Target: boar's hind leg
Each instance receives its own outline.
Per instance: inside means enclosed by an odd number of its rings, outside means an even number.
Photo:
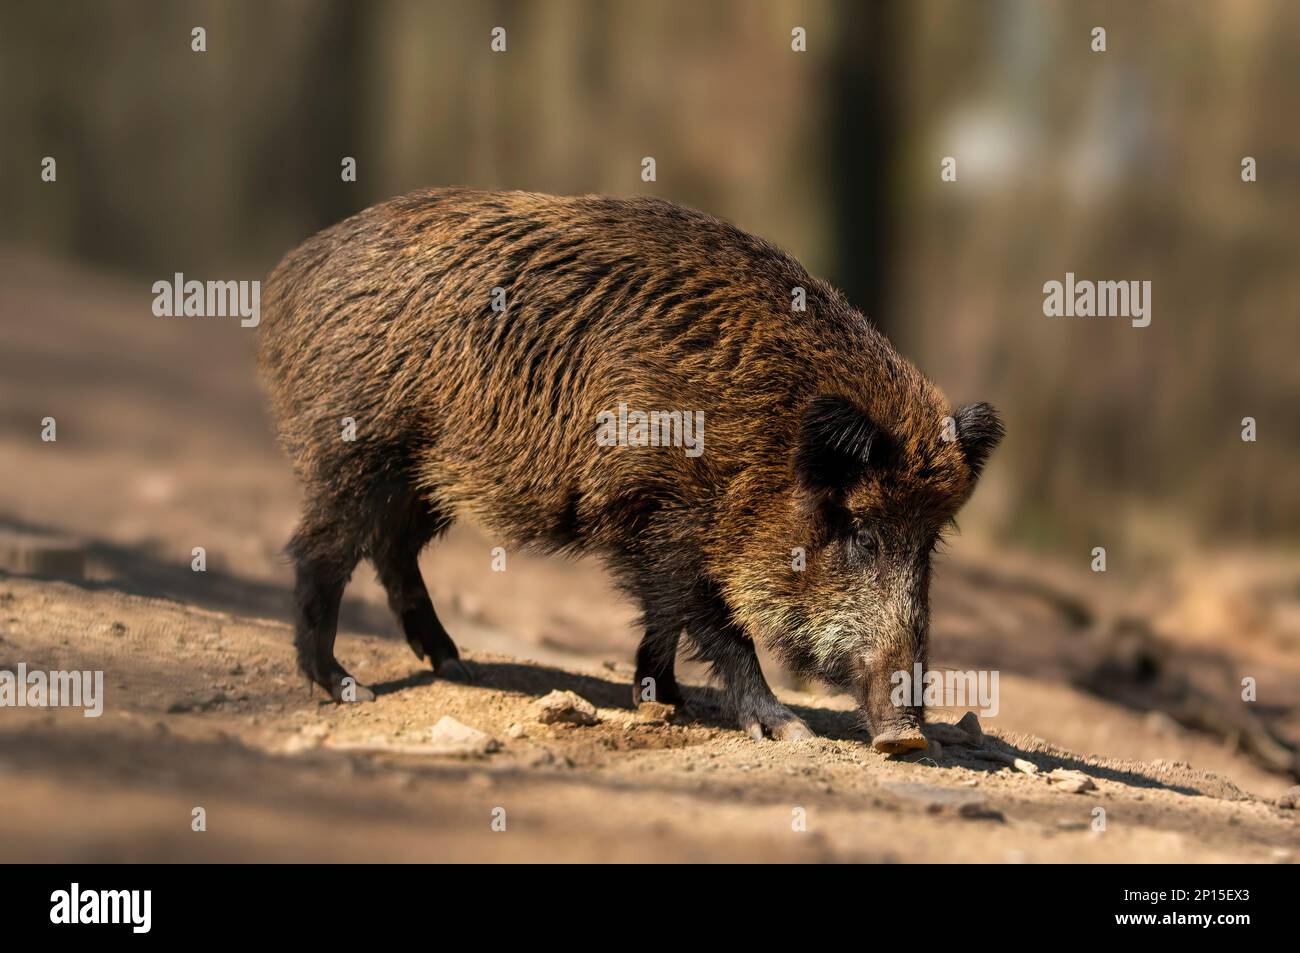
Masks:
[[[803,721],[778,701],[765,680],[751,639],[733,619],[719,596],[711,592],[703,601],[702,610],[688,625],[687,632],[694,644],[696,657],[711,664],[715,674],[722,682],[725,695],[742,729],[755,740],[762,740],[765,728],[777,740],[801,740],[813,737],[813,733]]]
[[[446,529],[451,522],[418,499],[400,497],[381,519],[381,526],[376,529],[371,549],[371,558],[387,594],[390,607],[402,628],[407,641],[418,658],[428,657],[435,672],[440,676],[465,681],[470,680],[470,671],[460,659],[457,648],[436,614],[418,566],[418,554],[432,538]]]
[[[374,694],[351,678],[334,656],[339,608],[344,588],[360,555],[347,540],[346,530],[313,518],[308,511],[287,549],[295,564],[295,643],[300,671],[324,689],[337,701],[368,701],[374,699]]]

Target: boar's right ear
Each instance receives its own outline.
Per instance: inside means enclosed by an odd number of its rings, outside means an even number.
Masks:
[[[815,398],[805,410],[801,422],[794,464],[797,478],[804,489],[816,494],[822,494],[846,488],[859,479],[870,463],[883,451],[884,439],[875,424],[851,402],[838,396],[824,395]]]

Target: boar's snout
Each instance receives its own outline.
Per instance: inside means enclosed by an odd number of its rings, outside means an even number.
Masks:
[[[928,743],[920,727],[923,723],[919,708],[914,712],[895,712],[889,719],[871,720],[872,745],[875,750],[887,754],[898,754],[913,750],[928,750]]]
[[[872,745],[875,750],[887,754],[898,754],[913,750],[927,750],[928,743],[923,732],[924,714],[921,704],[899,704],[898,694],[895,690],[898,682],[889,666],[882,667],[868,675],[865,694],[861,707],[863,719],[872,737]]]

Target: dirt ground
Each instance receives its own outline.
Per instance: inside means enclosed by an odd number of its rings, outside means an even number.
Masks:
[[[408,651],[369,568],[360,568],[345,600],[339,658],[379,695],[374,703],[330,705],[294,673],[287,620],[289,572],[279,552],[293,525],[297,490],[267,431],[251,369],[253,333],[232,322],[153,318],[148,280],[127,280],[1,255],[0,448],[0,530],[23,540],[50,534],[76,539],[88,563],[83,579],[0,574],[0,669],[103,670],[107,699],[99,719],[71,710],[0,708],[0,860],[401,860],[1294,862],[1300,851],[1300,813],[1276,802],[1297,779],[1260,762],[1259,731],[1292,745],[1300,738],[1300,595],[1296,562],[1277,554],[1215,554],[1135,578],[1069,570],[962,536],[935,570],[932,663],[941,668],[999,670],[1000,712],[983,720],[984,743],[947,743],[927,757],[888,758],[871,751],[844,699],[789,681],[767,660],[770,679],[820,736],[808,742],[751,741],[726,721],[714,691],[688,666],[690,713],[632,711],[633,613],[595,564],[509,553],[507,572],[492,572],[492,540],[459,526],[422,560],[432,596],[476,675],[469,685],[438,680]],[[1114,692],[1100,661],[1132,661],[1133,632],[1160,649],[1156,677]],[[594,725],[541,724],[535,702],[555,689],[574,691],[598,709]],[[447,754],[433,750],[430,729],[446,715],[491,737],[492,752]],[[1243,710],[1241,678],[1255,678],[1259,700]],[[40,441],[41,418],[56,417],[58,440]],[[207,572],[191,571],[194,546],[206,548]],[[930,718],[955,723],[963,712],[943,709]],[[207,830],[192,830],[195,808],[203,808]]]

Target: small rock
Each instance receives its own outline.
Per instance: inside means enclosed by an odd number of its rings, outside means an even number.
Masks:
[[[1090,777],[1079,771],[1056,768],[1046,776],[1049,781],[1068,793],[1082,793],[1096,789],[1096,786]]]
[[[650,724],[662,724],[668,722],[676,712],[675,706],[655,701],[646,701],[637,706],[636,717],[639,722]]]
[[[520,723],[513,723],[507,731],[508,736],[513,739],[523,738],[525,735],[525,727]]]
[[[553,724],[562,723],[580,725],[594,725],[599,721],[595,707],[590,702],[573,692],[556,690],[534,702],[533,707],[537,714],[538,721],[543,724]]]
[[[1039,769],[1037,765],[1025,759],[1017,758],[1013,760],[1013,767],[1017,770],[1030,775],[1036,775]]]
[[[449,716],[444,716],[429,731],[430,745],[440,753],[462,756],[476,756],[489,754],[499,749],[499,742],[484,732],[466,725]]]
[[[1279,796],[1276,802],[1277,807],[1286,810],[1295,810],[1300,807],[1300,785],[1296,785],[1288,789]]]
[[[956,727],[966,733],[972,745],[977,746],[982,746],[984,741],[984,734],[977,714],[970,710],[956,723]]]

